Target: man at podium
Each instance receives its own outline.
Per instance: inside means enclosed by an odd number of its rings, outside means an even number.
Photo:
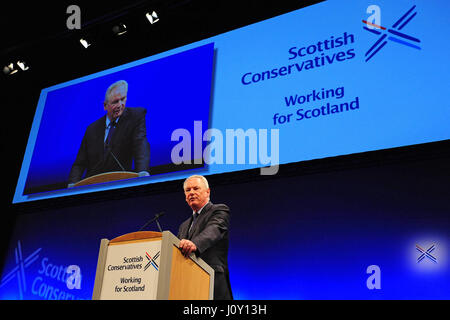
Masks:
[[[70,187],[83,178],[83,174],[86,170],[86,178],[97,174],[114,171],[132,171],[139,172],[141,176],[148,175],[149,167],[150,149],[146,134],[146,126],[145,121],[146,109],[142,108],[126,108],[126,104],[128,89],[128,82],[121,80],[110,85],[105,94],[104,109],[107,113],[102,117],[94,122],[87,128],[75,161],[71,169],[68,182]],[[134,170],[132,167],[134,161]]]
[[[228,265],[227,261],[229,240],[229,228],[230,212],[228,207],[223,204],[214,204],[210,202],[210,189],[207,181],[205,177],[198,175],[193,175],[186,179],[183,185],[186,201],[193,211],[192,216],[181,224],[179,228],[178,238],[181,239],[179,246],[183,254],[188,257],[192,252],[201,258],[214,269],[215,273],[214,290],[214,299],[219,300],[224,300],[233,299],[229,277]]]

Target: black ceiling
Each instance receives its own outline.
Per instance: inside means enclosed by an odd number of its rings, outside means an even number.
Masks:
[[[111,1],[105,4],[105,1],[80,0],[74,1],[61,0],[59,1],[31,1],[25,4],[18,1],[12,1],[7,5],[7,9],[0,12],[0,25],[2,32],[2,39],[1,52],[12,50],[27,46],[44,39],[67,35],[71,32],[66,28],[66,21],[70,14],[66,13],[68,7],[75,4],[81,8],[81,20],[83,28],[103,18],[124,13],[131,8],[138,7],[139,5],[155,3],[157,1],[127,0],[119,0]]]
[[[23,5],[17,1],[10,4],[7,9],[0,12],[1,41],[0,54],[0,69],[11,62],[21,59],[26,61],[30,66],[29,74],[44,74],[48,76],[41,86],[47,86],[144,57],[253,23],[315,3],[320,0],[272,1],[242,0],[167,0],[101,1],[87,0],[72,1],[62,0],[60,1],[34,1]],[[69,30],[65,24],[70,15],[66,12],[68,5],[76,4],[81,9],[81,30]],[[124,22],[130,31],[120,39],[114,38],[111,29],[117,22]],[[151,26],[144,17],[147,10],[156,10],[161,17],[160,22]],[[95,38],[94,45],[86,49],[82,48],[78,39],[86,34]],[[15,78],[23,77],[15,74]],[[1,73],[1,79],[6,77]]]

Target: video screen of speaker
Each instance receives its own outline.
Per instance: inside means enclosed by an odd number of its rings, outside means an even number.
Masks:
[[[188,154],[190,161],[179,163],[171,157],[172,150],[177,142],[171,140],[173,131],[180,129],[193,134],[192,122],[199,121],[207,128],[210,111],[210,100],[214,44],[212,43],[152,61],[143,61],[76,80],[49,88],[42,91],[29,143],[25,160],[28,164],[26,177],[18,182],[23,182],[23,197],[30,199],[56,195],[143,183],[155,176],[174,173],[204,166],[202,159],[195,159]]]

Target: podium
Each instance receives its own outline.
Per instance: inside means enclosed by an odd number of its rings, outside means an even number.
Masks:
[[[88,185],[100,183],[109,182],[120,180],[129,179],[139,177],[139,174],[135,172],[123,171],[114,171],[112,172],[108,172],[91,176],[80,181],[74,184],[75,187]]]
[[[180,240],[169,231],[158,232],[148,231],[140,231],[123,235],[111,240],[101,239],[95,281],[92,299],[99,300],[212,300],[214,288],[214,270],[201,259],[192,254],[188,257],[184,257],[178,247]]]

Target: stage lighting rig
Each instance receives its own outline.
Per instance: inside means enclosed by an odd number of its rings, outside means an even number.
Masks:
[[[25,71],[29,70],[29,66],[24,61],[20,60],[19,60],[15,63],[12,62],[7,65],[3,67],[3,73],[6,75],[11,75],[16,73],[21,70],[21,71]]]

